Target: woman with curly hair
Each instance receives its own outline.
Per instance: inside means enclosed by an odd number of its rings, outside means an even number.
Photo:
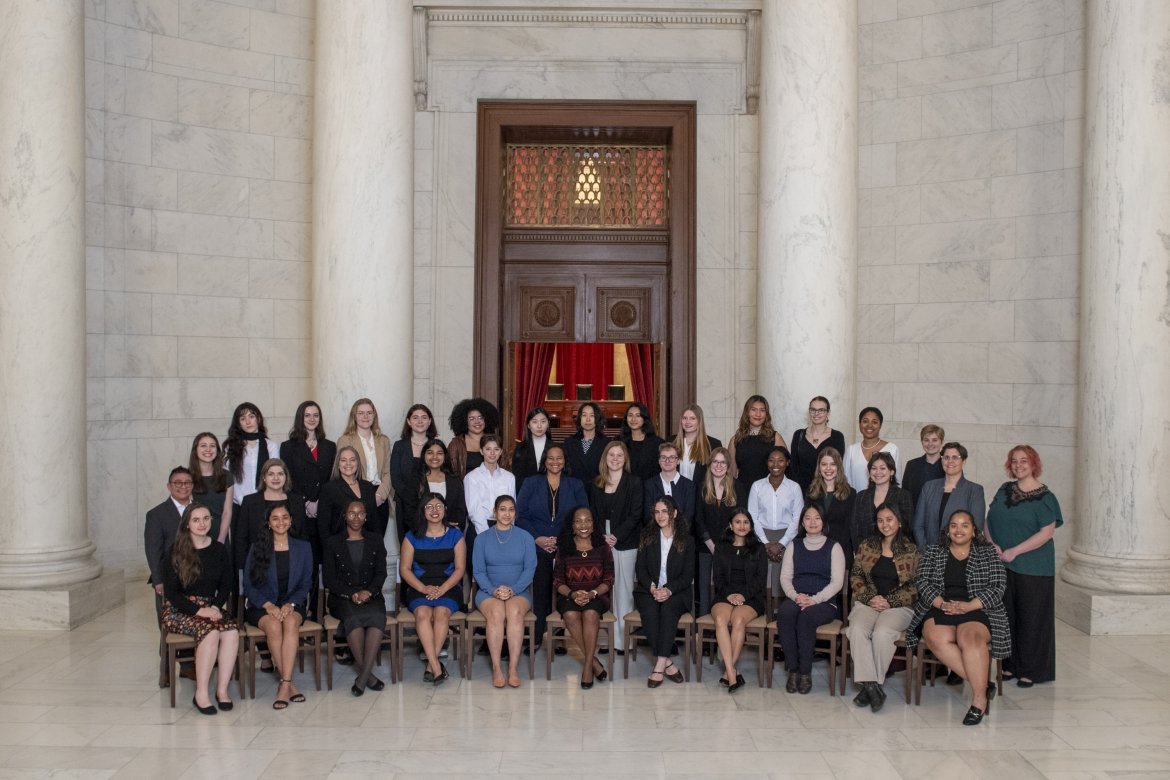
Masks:
[[[237,624],[230,616],[226,607],[235,586],[235,574],[226,547],[211,537],[212,516],[209,507],[193,502],[186,509],[181,520],[175,541],[164,561],[164,594],[166,599],[162,621],[167,631],[192,637],[196,643],[195,659],[196,689],[193,704],[203,715],[214,715],[219,710],[228,711],[233,708],[229,687],[236,659],[239,639]],[[210,675],[216,664],[219,668],[215,704],[209,697]]]
[[[499,435],[501,422],[500,413],[494,405],[485,399],[477,397],[462,400],[453,407],[448,422],[454,435],[447,447],[452,473],[461,480],[468,472],[482,464],[483,460],[480,450],[481,439],[486,433]]]
[[[217,541],[225,542],[231,530],[233,514],[247,496],[257,491],[261,483],[260,467],[279,452],[277,444],[269,439],[263,415],[255,404],[243,401],[234,410],[224,444],[224,462],[232,480],[231,493],[232,504],[225,504]]]
[[[732,456],[734,469],[731,475],[748,487],[769,474],[767,462],[769,454],[775,446],[787,447],[784,437],[774,428],[767,399],[761,395],[752,395],[746,400],[736,431],[729,442],[728,449]]]

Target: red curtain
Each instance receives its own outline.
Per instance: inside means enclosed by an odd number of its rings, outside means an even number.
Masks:
[[[592,398],[597,401],[606,397],[607,386],[613,382],[613,345],[608,343],[562,343],[556,345],[557,375],[558,383],[563,384],[566,399],[577,399],[576,384],[591,384],[593,388]]]
[[[517,439],[523,439],[525,434],[525,420],[528,410],[536,406],[542,405],[546,397],[548,384],[552,366],[555,345],[550,343],[516,343],[515,348],[515,364],[517,375],[517,388],[514,415]]]
[[[625,345],[627,355],[633,395],[633,399],[646,405],[650,412],[654,414],[654,403],[653,344],[635,344],[629,343]]]

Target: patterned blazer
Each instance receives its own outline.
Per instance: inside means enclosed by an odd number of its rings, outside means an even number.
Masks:
[[[855,556],[851,574],[851,588],[853,601],[867,604],[878,594],[872,578],[872,569],[879,560],[882,552],[880,539],[871,538],[862,543]],[[915,581],[919,558],[917,549],[912,547],[894,555],[894,564],[899,580],[899,586],[886,598],[891,607],[914,607],[918,599],[918,589]]]
[[[991,655],[995,660],[1010,657],[1011,639],[1005,608],[1002,601],[1006,585],[1005,567],[991,544],[973,542],[967,564],[966,578],[968,593],[982,602],[991,630]],[[906,642],[913,649],[921,638],[922,625],[930,610],[934,598],[942,596],[944,589],[943,581],[949,546],[944,543],[927,548],[920,562],[917,575],[919,602],[914,616],[906,632]]]

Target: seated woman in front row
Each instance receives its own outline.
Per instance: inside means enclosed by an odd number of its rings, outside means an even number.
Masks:
[[[747,624],[764,612],[768,562],[763,545],[757,537],[752,517],[746,509],[740,508],[734,510],[713,555],[712,567],[713,583],[712,605],[710,613],[715,622],[716,638],[725,667],[725,674],[719,681],[733,693],[745,684],[743,676],[737,672],[737,662],[745,645]]]
[[[671,496],[663,496],[654,503],[652,510],[652,522],[643,529],[636,558],[634,598],[640,614],[644,633],[655,659],[654,669],[647,681],[648,688],[658,688],[665,678],[682,684],[684,676],[671,660],[671,653],[676,640],[680,618],[692,607],[695,552],[687,521]]]
[[[196,643],[195,661],[196,691],[193,703],[203,715],[214,715],[219,710],[228,711],[234,708],[228,690],[236,660],[239,638],[237,624],[224,609],[234,589],[235,571],[225,546],[212,538],[212,512],[205,504],[193,503],[185,509],[171,552],[164,559],[164,592],[166,601],[161,620],[167,631],[192,637]],[[218,664],[216,703],[211,702],[208,692],[212,668]]]
[[[854,601],[846,629],[854,662],[854,681],[863,686],[852,702],[859,707],[869,705],[873,712],[879,712],[887,698],[883,686],[887,671],[896,649],[895,643],[909,624],[917,601],[917,588],[915,581],[918,563],[917,547],[906,533],[905,524],[895,504],[883,503],[877,510],[876,519],[878,534],[862,542],[856,554],[851,574],[851,593]]]
[[[355,681],[350,690],[355,697],[363,695],[366,687],[379,692],[385,684],[371,672],[386,630],[386,607],[383,595],[383,588],[387,575],[386,560],[387,554],[382,536],[365,529],[368,519],[366,506],[361,499],[353,499],[345,509],[345,531],[325,540],[322,564],[323,583],[329,592],[328,612],[339,620],[355,665]]]
[[[462,532],[448,525],[446,517],[446,503],[442,495],[427,492],[421,498],[414,529],[406,534],[400,552],[400,576],[406,587],[404,602],[415,618],[417,634],[428,662],[423,681],[439,685],[450,676],[437,656],[448,636],[450,615],[463,609],[462,581],[466,567],[466,549]]]
[[[920,638],[940,661],[969,683],[973,701],[962,722],[966,725],[978,725],[987,714],[996,686],[989,679],[990,660],[1010,657],[1011,642],[1006,614],[1002,600],[1006,585],[1005,569],[993,545],[985,541],[971,514],[964,509],[950,514],[944,538],[924,551],[917,575],[919,600],[915,614],[907,630],[906,641],[912,649]]]
[[[246,559],[242,586],[246,597],[245,620],[263,631],[280,679],[273,708],[282,711],[292,703],[305,702],[305,697],[292,682],[294,664],[299,645],[299,631],[304,618],[313,570],[312,551],[309,542],[291,537],[292,516],[288,501],[279,501],[269,505],[266,512],[266,524],[260,528]]]
[[[515,526],[516,502],[510,495],[500,495],[494,500],[493,515],[494,523],[482,534],[473,549],[473,572],[479,588],[475,596],[476,605],[486,619],[486,638],[492,665],[492,682],[494,688],[504,688],[505,676],[501,668],[502,646],[506,632],[509,650],[509,666],[506,683],[516,689],[522,685],[518,670],[523,640],[524,620],[532,602],[532,582],[537,563],[534,540],[528,532]]]
[[[777,609],[778,633],[787,672],[786,692],[808,694],[812,688],[811,673],[817,628],[840,617],[838,598],[845,580],[845,558],[841,545],[826,536],[822,514],[816,505],[805,505],[800,518],[801,532],[784,551],[780,580],[786,598]]]
[[[558,536],[553,575],[553,585],[558,597],[557,606],[567,629],[582,651],[583,670],[580,681],[581,689],[591,689],[595,680],[604,681],[608,676],[604,666],[596,655],[601,618],[610,607],[615,575],[613,556],[610,546],[606,543],[602,527],[594,519],[592,511],[586,506],[573,509],[569,522],[564,524]]]

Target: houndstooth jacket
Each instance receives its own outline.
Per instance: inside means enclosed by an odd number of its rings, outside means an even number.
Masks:
[[[991,655],[995,660],[1010,657],[1011,637],[1003,600],[1006,583],[1005,567],[991,544],[974,543],[971,548],[966,571],[967,592],[982,602],[991,630]],[[945,542],[927,547],[919,564],[917,575],[919,599],[915,614],[906,632],[906,642],[912,649],[920,641],[922,625],[930,610],[934,598],[943,594],[943,579],[949,548]]]

